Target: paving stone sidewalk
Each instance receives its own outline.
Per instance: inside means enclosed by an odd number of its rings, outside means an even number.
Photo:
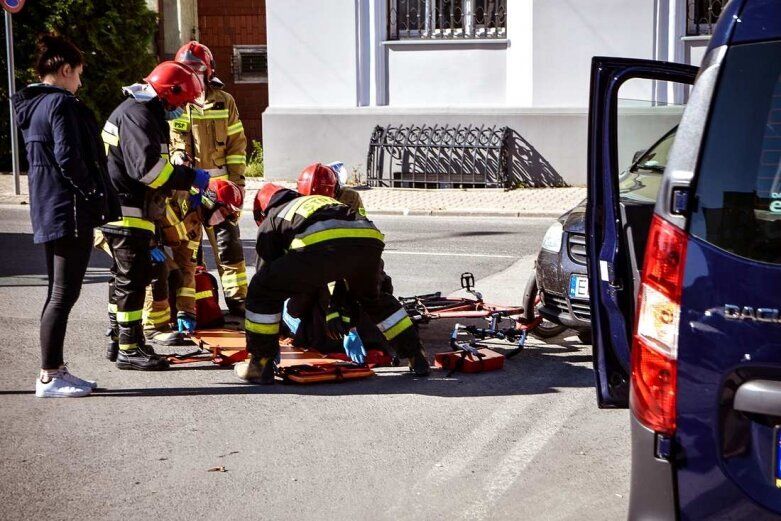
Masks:
[[[369,214],[426,215],[455,216],[555,217],[574,206],[586,197],[586,187],[516,189],[508,191],[500,189],[441,189],[431,190],[417,189],[357,187]],[[13,175],[0,173],[0,204],[20,205],[28,203],[27,176],[20,176],[20,187],[21,195],[15,195]],[[257,179],[247,179],[247,189],[251,196],[264,182]],[[248,197],[244,208],[250,209],[252,205],[252,197]],[[294,183],[280,183],[286,186],[295,187]]]

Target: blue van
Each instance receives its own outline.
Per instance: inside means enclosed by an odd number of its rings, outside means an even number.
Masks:
[[[687,84],[693,80],[692,68],[682,65],[631,59],[593,58],[590,102],[586,234],[595,371],[599,406],[631,408],[632,468],[629,517],[633,519],[778,519],[781,515],[781,0],[733,0],[725,6],[691,90],[653,206],[638,210],[619,200],[619,168],[617,92],[621,85],[634,78]],[[626,226],[628,217],[643,220],[638,212],[646,212],[644,225]]]

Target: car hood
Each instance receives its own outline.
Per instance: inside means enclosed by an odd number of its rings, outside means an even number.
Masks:
[[[569,233],[576,233],[585,234],[585,224],[586,198],[576,206],[561,216],[558,219],[562,224],[564,230]]]

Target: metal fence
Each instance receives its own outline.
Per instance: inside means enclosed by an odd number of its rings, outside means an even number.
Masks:
[[[371,187],[442,188],[508,187],[508,145],[511,141],[511,130],[507,127],[467,126],[377,126],[372,133],[367,162],[367,181]]]
[[[443,39],[506,38],[506,0],[388,0],[388,32],[390,40],[407,39]]]
[[[712,34],[714,27],[723,7],[727,0],[687,0],[687,36],[709,35]]]

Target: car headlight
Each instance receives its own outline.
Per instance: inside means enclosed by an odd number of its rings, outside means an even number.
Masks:
[[[557,221],[549,227],[544,236],[542,243],[541,248],[547,251],[554,252],[559,252],[561,248],[563,232],[563,227],[561,223]]]

